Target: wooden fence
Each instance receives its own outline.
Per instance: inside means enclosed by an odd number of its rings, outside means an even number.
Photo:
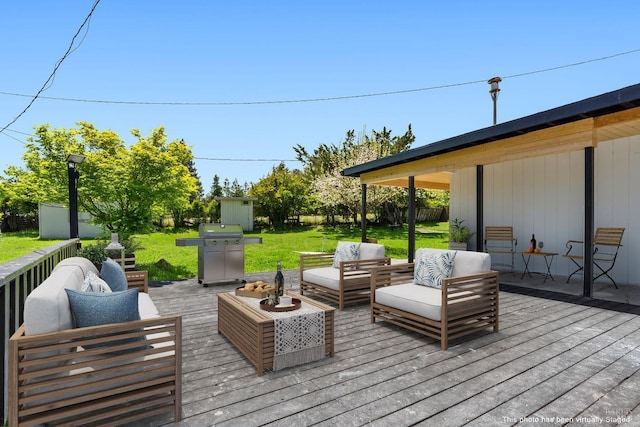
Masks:
[[[2,403],[0,420],[6,420],[8,413],[7,383],[8,379],[8,340],[23,322],[23,310],[26,297],[51,274],[52,269],[62,260],[76,255],[79,242],[79,239],[69,239],[43,248],[24,256],[0,265],[0,304],[2,311],[0,318],[0,334],[2,338],[3,348],[1,355],[2,368],[0,372],[0,381],[3,385],[0,397]]]

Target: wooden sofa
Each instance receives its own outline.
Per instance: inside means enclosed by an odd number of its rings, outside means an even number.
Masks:
[[[172,413],[176,422],[181,419],[181,342],[182,320],[180,315],[160,316],[147,293],[139,293],[138,305],[141,320],[79,328],[70,327],[69,302],[64,289],[78,289],[87,272],[96,268],[86,260],[74,257],[61,261],[47,279],[30,294],[25,303],[25,321],[9,341],[8,423],[12,426],[35,425],[120,425],[167,412]],[[130,287],[146,291],[148,287],[147,272],[126,272]],[[142,341],[130,341],[137,336]],[[43,311],[38,319],[38,309]],[[52,331],[40,332],[44,328]]]
[[[491,327],[495,333],[499,331],[499,293],[498,272],[490,270],[490,254],[457,250],[450,278],[443,278],[441,289],[414,284],[415,267],[425,252],[441,253],[446,251],[437,249],[420,249],[416,252],[415,263],[406,263],[374,268],[371,271],[371,323],[379,319],[441,341],[441,350],[446,350],[451,340]]]
[[[370,272],[371,268],[390,264],[390,258],[384,256],[384,246],[376,243],[359,243],[359,258],[354,260],[340,262],[338,268],[333,267],[335,253],[305,254],[300,255],[300,294],[315,296],[332,302],[338,305],[339,310],[343,310],[346,305],[369,301],[370,283]]]

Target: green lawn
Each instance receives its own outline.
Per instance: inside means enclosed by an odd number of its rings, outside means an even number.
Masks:
[[[361,241],[361,232],[359,228],[313,226],[274,231],[248,232],[245,236],[261,236],[264,243],[245,245],[245,271],[248,273],[270,271],[275,271],[277,262],[280,260],[284,269],[294,269],[299,267],[299,253],[306,251],[334,251],[338,240]],[[168,280],[197,277],[197,247],[176,247],[175,239],[181,237],[198,237],[197,230],[176,232],[172,231],[157,232],[135,237],[142,247],[136,251],[136,267],[141,270],[149,270],[151,280]],[[0,264],[56,242],[58,240],[39,240],[36,232],[21,232],[19,233],[4,233],[0,239]],[[408,230],[406,225],[401,229],[391,230],[388,226],[375,227],[367,230],[367,237],[378,239],[378,243],[384,244],[386,255],[395,258],[407,258],[407,248]],[[416,234],[416,248],[425,247],[446,248],[448,244],[448,222],[440,223],[422,223],[415,226],[419,230],[440,230],[443,234]],[[91,240],[82,239],[83,245],[91,244]]]

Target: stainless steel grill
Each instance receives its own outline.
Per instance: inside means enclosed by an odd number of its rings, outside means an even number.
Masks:
[[[198,246],[198,282],[206,286],[211,283],[242,279],[244,275],[244,244],[262,244],[262,237],[244,237],[241,225],[230,225],[214,223],[204,223],[199,226],[199,238],[176,238],[176,246]]]

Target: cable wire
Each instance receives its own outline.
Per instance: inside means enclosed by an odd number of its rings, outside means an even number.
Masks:
[[[14,123],[23,115],[27,112],[27,111],[40,96],[43,91],[47,89],[50,83],[55,77],[56,72],[63,62],[77,47],[74,49],[75,40],[82,30],[83,27],[87,24],[100,1],[101,0],[96,0],[93,5],[88,15],[83,22],[74,35],[66,52],[56,63],[53,70],[45,82],[37,93],[33,97],[26,107],[11,121],[0,130],[1,134],[10,126]],[[80,43],[81,44],[84,40],[84,36]]]
[[[60,101],[111,104],[138,105],[181,106],[228,106],[303,103],[331,101],[362,98],[394,95],[435,90],[469,85],[482,83],[486,83],[487,79],[477,80],[419,88],[362,94],[327,97],[283,100],[249,101],[211,102],[178,102],[128,101],[106,100],[40,96],[39,98]],[[543,73],[606,60],[613,58],[640,52],[640,49],[633,50],[588,60],[532,71],[515,74],[502,77],[503,80],[512,78],[516,78],[534,74]],[[0,95],[6,95],[28,97],[31,95],[6,92],[0,91]]]
[[[236,158],[218,158],[198,157],[194,157],[195,160],[221,161],[227,161],[250,162],[299,162],[299,160],[293,159],[258,159]]]

